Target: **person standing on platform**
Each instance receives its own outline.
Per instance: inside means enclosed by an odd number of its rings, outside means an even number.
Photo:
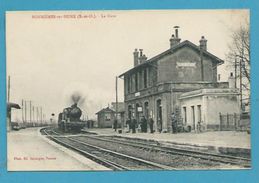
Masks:
[[[177,133],[177,119],[175,113],[172,113],[171,117],[172,123],[172,133]]]
[[[159,118],[157,122],[158,126],[158,132],[161,133],[162,131],[162,122],[160,118]]]
[[[114,126],[114,131],[117,131],[117,128],[118,122],[116,118],[114,121],[114,125],[113,128]]]
[[[147,133],[147,118],[146,120],[145,116],[143,116],[143,132]]]
[[[136,133],[136,128],[137,122],[135,118],[134,117],[131,121],[131,123],[132,133]]]
[[[142,132],[144,132],[144,116],[142,116],[140,122],[141,133]]]
[[[127,128],[127,132],[128,134],[131,130],[131,120],[128,118],[127,117],[126,124]]]
[[[151,133],[155,132],[154,131],[153,129],[154,121],[152,117],[149,118],[150,134]]]

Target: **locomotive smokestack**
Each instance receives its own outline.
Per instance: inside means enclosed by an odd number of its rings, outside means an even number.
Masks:
[[[71,96],[71,102],[74,102],[72,103],[77,105],[80,101],[81,103],[82,97],[82,95],[78,92],[74,92]]]
[[[77,103],[75,103],[70,107],[77,107]]]
[[[75,91],[71,93],[70,94],[68,98],[68,103],[66,104],[70,106],[72,105],[79,106],[83,107],[86,103],[85,104],[86,98],[83,94],[83,93],[79,91]]]

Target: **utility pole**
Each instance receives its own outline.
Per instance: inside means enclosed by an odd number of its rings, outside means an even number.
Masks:
[[[29,101],[30,114],[29,112],[30,116],[30,122],[32,122],[32,101]]]
[[[240,68],[240,102],[241,106],[239,107],[241,107],[241,111],[243,111],[243,104],[242,100],[243,102],[243,98],[242,94],[243,96],[243,89],[242,91],[243,84],[242,86],[243,82],[242,80],[243,74],[243,69],[242,71],[243,65],[244,60],[243,62],[244,52],[244,37],[242,33],[242,48],[241,53]]]
[[[34,107],[33,105],[32,110],[32,119],[34,123],[35,121],[34,108]]]
[[[45,114],[43,114],[43,121],[45,124]]]
[[[39,117],[39,110],[37,105],[36,110],[36,121],[38,124],[39,119],[38,121]]]
[[[40,107],[40,120],[42,124],[42,107]]]
[[[241,59],[239,64],[240,70],[240,102],[241,112],[242,110],[242,59]]]
[[[234,85],[236,89],[237,87],[237,58],[235,56],[235,63],[234,67],[235,71],[234,69],[235,77],[235,85]]]
[[[117,116],[118,112],[118,78],[116,75],[116,120],[118,120]]]
[[[24,100],[24,104],[25,116],[25,121],[27,124],[27,109],[26,100]]]
[[[24,124],[24,100],[22,98],[22,120]]]

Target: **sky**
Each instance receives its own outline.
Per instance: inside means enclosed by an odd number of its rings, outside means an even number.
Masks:
[[[115,101],[115,78],[126,71],[133,67],[133,52],[135,48],[142,48],[145,55],[150,58],[170,48],[169,40],[174,31],[174,26],[180,26],[179,33],[181,41],[188,40],[198,45],[202,35],[208,40],[207,47],[209,52],[224,60],[228,51],[228,46],[231,42],[231,33],[249,19],[249,10],[243,10],[140,10],[136,11],[130,10],[124,11],[52,11],[32,12],[28,11],[12,12],[7,12],[6,19],[6,56],[7,74],[11,77],[10,101],[21,104],[21,100],[32,101],[32,106],[41,106],[48,120],[52,113],[57,114],[66,107],[72,105],[71,94],[78,93],[83,98],[79,104],[85,115],[92,119],[96,118],[95,112]],[[224,64],[218,68],[218,74],[221,74],[221,81],[226,81],[231,70]],[[119,101],[123,101],[123,80],[118,78],[118,91]],[[21,119],[21,110],[14,110],[12,120]]]

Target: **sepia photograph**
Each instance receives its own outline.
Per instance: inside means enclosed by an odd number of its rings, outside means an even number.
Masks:
[[[188,10],[124,10],[72,11],[6,11],[6,41],[7,145],[7,171],[122,171],[145,170],[230,170],[251,169],[250,84],[250,9],[218,9]]]

